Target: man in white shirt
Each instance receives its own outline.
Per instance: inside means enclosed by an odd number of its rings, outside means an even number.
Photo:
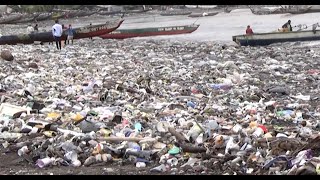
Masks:
[[[27,33],[29,34],[34,32],[34,29],[31,25],[30,23],[27,28]]]
[[[62,27],[59,23],[59,22],[60,21],[56,20],[54,25],[52,27],[52,32],[54,39],[56,43],[57,49],[60,50],[61,50],[61,37],[63,32]]]

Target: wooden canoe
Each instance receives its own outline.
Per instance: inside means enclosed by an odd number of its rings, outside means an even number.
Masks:
[[[50,19],[52,15],[52,13],[42,13],[37,17],[34,19],[37,21],[42,21]]]
[[[35,20],[40,14],[41,13],[37,13],[35,14],[30,14],[24,15],[24,17],[18,20],[10,22],[10,24],[25,23],[27,23],[35,21]]]
[[[113,15],[121,13],[120,9],[119,11],[98,11],[97,14],[102,15]]]
[[[283,14],[287,13],[294,14],[301,14],[308,13],[312,7],[313,6],[307,6],[309,7],[298,9],[294,9],[296,8],[291,9],[277,8],[279,9],[270,10],[266,8],[264,8],[256,10],[250,7],[249,7],[252,13],[256,15],[260,15],[277,14]]]
[[[214,16],[218,14],[220,12],[213,12],[209,13],[193,13],[188,16],[189,17],[190,17],[194,18],[199,17]]]
[[[54,41],[51,30],[48,32],[43,32],[27,34],[5,36],[0,36],[0,45],[9,44],[7,45],[26,44],[31,44],[37,41],[40,42],[52,42]],[[87,26],[79,28],[74,28],[75,33],[74,35],[74,39],[77,39],[86,38],[99,36],[113,31],[117,29],[122,23],[125,20],[119,19],[121,20],[111,21],[106,22],[108,23],[89,26]],[[63,33],[62,39],[65,40],[67,37],[67,33],[65,30]]]
[[[150,11],[149,9],[144,9],[146,10],[132,10],[124,11],[121,13],[133,14],[138,13],[142,13]]]
[[[100,37],[104,39],[122,39],[138,37],[154,36],[165,35],[173,35],[191,33],[198,29],[199,25],[193,24],[194,25],[180,26],[160,27],[147,28],[135,29],[119,29],[107,34],[105,34],[101,36]]]
[[[161,13],[160,14],[160,15],[165,16],[170,16],[185,15],[189,15],[193,12],[189,11],[166,11]]]
[[[120,11],[121,10],[117,11],[101,11],[97,12],[97,14],[102,15],[108,15],[123,14],[131,14],[142,13],[147,12],[150,10],[148,9],[144,10],[136,10]]]
[[[242,35],[232,36],[233,41],[242,46],[262,46],[269,45],[275,43],[291,42],[304,41],[315,41],[320,40],[320,30],[313,31],[311,30],[307,30],[305,31],[301,31],[283,32],[263,33],[256,33],[252,35]]]
[[[21,14],[16,14],[14,15],[4,16],[1,18],[0,19],[0,24],[7,24],[12,22],[15,21],[19,20],[23,18],[23,15]]]

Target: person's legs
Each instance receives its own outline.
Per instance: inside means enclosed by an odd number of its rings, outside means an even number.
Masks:
[[[59,39],[59,38],[55,36],[54,38],[55,40],[57,49],[59,50],[59,41],[58,43]]]
[[[66,41],[66,44],[69,44],[69,36]]]
[[[61,51],[61,37],[58,38],[59,42],[59,48]]]

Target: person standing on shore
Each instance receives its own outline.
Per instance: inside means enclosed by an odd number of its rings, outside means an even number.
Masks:
[[[37,23],[34,27],[34,31],[37,32],[38,32],[38,25]]]
[[[248,25],[246,31],[246,35],[252,35],[253,33],[253,31],[251,27],[249,26],[251,25]]]
[[[29,34],[34,32],[34,29],[31,25],[30,23],[27,28],[27,33],[29,33]]]
[[[54,25],[52,27],[52,32],[54,39],[56,43],[57,49],[60,50],[61,50],[61,37],[63,32],[62,27],[59,23],[59,22],[60,21],[56,20]]]
[[[90,29],[92,27],[92,23],[90,23],[89,27],[90,25]],[[89,39],[93,40],[92,37],[89,37]]]
[[[74,31],[71,25],[72,24],[69,24],[69,28],[67,30],[67,43],[65,44],[69,44],[69,40],[71,40],[72,45],[73,43]]]

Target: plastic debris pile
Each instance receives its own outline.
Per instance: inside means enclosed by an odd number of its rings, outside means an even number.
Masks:
[[[54,45],[21,45],[4,47],[14,55],[14,61],[2,61],[0,79],[1,104],[0,111],[0,150],[4,153],[15,152],[32,166],[40,168],[49,168],[53,166],[85,166],[113,164],[120,165],[130,165],[143,169],[148,169],[148,173],[195,174],[320,174],[319,142],[319,68],[317,47],[293,46],[289,44],[261,47],[239,47],[223,45],[211,42],[185,42],[146,40],[137,40],[120,41],[96,40],[92,42],[80,39],[75,45],[67,46],[60,52],[55,50]]]

